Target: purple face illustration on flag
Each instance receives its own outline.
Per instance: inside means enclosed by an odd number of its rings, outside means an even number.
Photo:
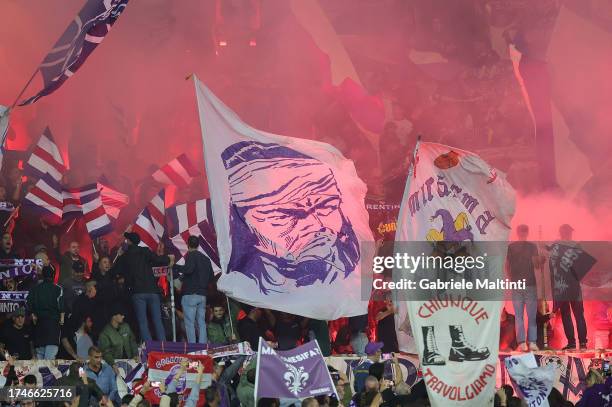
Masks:
[[[350,221],[341,210],[342,196],[333,173],[329,167],[317,160],[284,146],[254,142],[241,142],[229,146],[221,155],[227,173],[230,189],[230,230],[232,249],[228,269],[240,272],[256,281],[262,293],[281,292],[281,287],[293,280],[296,287],[311,285],[318,281],[329,284],[339,277],[344,278],[353,272],[360,258],[359,243]]]

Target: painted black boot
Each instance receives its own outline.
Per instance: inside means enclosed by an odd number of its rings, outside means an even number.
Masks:
[[[481,348],[477,348],[466,341],[461,325],[450,325],[449,327],[452,344],[449,357],[449,361],[461,362],[466,361],[478,361],[487,359],[490,355],[490,351],[487,347]]]
[[[439,352],[437,346],[435,339],[434,330],[434,326],[422,326],[423,339],[424,343],[424,350],[422,360],[422,365],[436,365],[440,366],[446,364],[446,362]]]

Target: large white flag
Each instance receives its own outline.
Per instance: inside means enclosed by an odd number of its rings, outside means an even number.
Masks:
[[[373,241],[364,202],[366,186],[358,177],[353,163],[329,144],[266,133],[246,125],[205,86],[194,77],[202,132],[205,163],[222,274],[218,282],[219,289],[235,299],[253,305],[324,320],[367,313],[367,300],[362,302],[361,273],[371,271],[372,255],[373,245],[361,247],[360,243]],[[369,290],[364,289],[364,296],[369,296]]]
[[[428,259],[409,271],[394,270],[394,279],[406,277],[417,285],[403,299],[395,322],[403,336],[408,331],[415,340],[404,342],[416,347],[421,360],[421,366],[432,406],[493,406],[499,339],[499,320],[501,304],[497,290],[503,282],[503,268],[515,199],[514,191],[501,173],[496,171],[475,154],[439,144],[420,143],[413,173],[408,178],[400,212],[395,242],[395,257],[402,251]],[[431,284],[460,282],[443,288]],[[444,259],[444,266],[437,265],[429,259]],[[475,257],[471,264],[466,264],[468,256]]]

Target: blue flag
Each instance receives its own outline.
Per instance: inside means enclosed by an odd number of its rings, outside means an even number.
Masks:
[[[88,0],[75,18],[70,24],[40,65],[39,70],[43,76],[44,88],[35,95],[21,102],[20,106],[31,104],[43,96],[49,95],[57,89],[80,68],[87,58],[102,41],[125,8],[129,0]]]

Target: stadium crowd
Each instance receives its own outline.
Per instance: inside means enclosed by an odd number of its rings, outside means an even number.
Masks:
[[[77,385],[79,395],[67,404],[82,407],[90,405],[149,407],[143,397],[152,383],[141,383],[142,388],[129,396],[115,360],[137,358],[139,346],[147,340],[171,340],[217,344],[245,341],[255,350],[261,336],[280,350],[288,350],[316,338],[324,354],[356,354],[365,358],[354,371],[353,386],[345,375],[331,368],[339,399],[324,397],[300,401],[259,399],[257,406],[301,405],[306,407],[343,405],[366,406],[429,406],[423,380],[409,388],[396,367],[393,380],[385,379],[381,355],[399,351],[395,336],[394,307],[390,300],[381,303],[371,318],[366,315],[333,322],[315,320],[237,303],[217,291],[210,262],[198,252],[193,238],[184,266],[176,266],[174,257],[166,255],[162,244],[156,253],[138,246],[140,236],[129,231],[114,248],[103,237],[96,242],[94,253],[84,253],[78,242],[64,242],[63,232],[36,218],[9,219],[33,183],[31,179],[24,182],[17,167],[6,172],[0,191],[0,223],[5,226],[0,245],[0,260],[33,258],[42,262],[36,277],[2,278],[2,291],[28,291],[27,303],[5,316],[0,329],[1,358],[7,360],[6,385],[37,386],[36,377],[28,374],[20,382],[13,367],[18,360],[66,359],[75,361],[56,385]],[[389,158],[383,163],[385,177],[371,178],[371,166],[378,163],[364,133],[337,101],[324,104],[308,127],[315,127],[318,138],[333,144],[355,161],[360,176],[369,181],[371,193],[389,203],[399,203],[405,181],[405,162],[419,130],[435,141],[463,147],[503,150],[506,155],[492,162],[507,172],[520,191],[535,190],[533,177],[523,176],[536,166],[527,157],[521,168],[509,153],[534,147],[525,133],[532,125],[508,61],[500,59],[489,42],[466,41],[464,30],[482,32],[487,39],[489,29],[483,22],[486,2],[479,2],[473,13],[462,16],[472,24],[454,25],[456,10],[439,1],[438,7],[422,7],[420,31],[414,33],[416,51],[434,51],[452,62],[444,74],[433,75],[424,64],[413,61],[396,68],[418,79],[412,82],[401,81],[396,71],[369,75],[369,90],[384,102],[386,119],[380,141],[380,156]],[[255,364],[238,357],[231,365],[215,364],[212,385],[202,392],[193,392],[184,404],[191,406],[204,402],[213,406],[254,406]],[[596,370],[591,370],[580,406],[596,406],[612,385]],[[164,287],[153,274],[153,266],[171,266],[177,274],[176,287]],[[508,385],[496,391],[495,406],[520,406],[522,402]],[[173,382],[164,389],[160,405],[176,407],[179,403]],[[554,388],[548,399],[552,407],[572,405]],[[394,221],[375,219],[373,230],[394,233]],[[173,333],[170,289],[175,299],[177,327]],[[131,181],[124,178],[114,184],[129,184],[121,190],[132,195]],[[142,199],[131,199],[144,204],[150,200],[145,187]],[[511,2],[490,2],[494,11]],[[365,71],[380,72],[380,63],[374,63]],[[34,407],[35,402],[24,400],[19,405]],[[108,160],[110,170],[117,163]],[[507,139],[506,134],[522,135]],[[530,23],[537,27],[538,17]],[[68,247],[62,254],[62,243]]]
[[[73,359],[66,376],[59,378],[54,385],[76,386],[78,395],[69,405],[74,406],[92,405],[146,407],[151,404],[141,397],[153,386],[148,382],[131,384],[136,394],[130,393],[115,360],[138,358],[140,343],[154,339],[166,340],[172,337],[171,327],[162,311],[165,296],[153,271],[155,266],[171,266],[181,284],[174,287],[179,325],[177,332],[178,340],[219,345],[245,341],[255,350],[261,337],[278,350],[289,350],[311,339],[318,339],[325,356],[332,353],[328,323],[232,302],[216,291],[212,266],[209,259],[198,251],[198,237],[188,238],[189,251],[182,266],[175,265],[173,256],[140,247],[138,233],[126,232],[122,246],[111,250],[103,244],[94,256],[95,261],[91,268],[81,255],[78,243],[72,242],[65,254],[50,251],[43,245],[37,246],[35,256],[42,263],[37,268],[37,278],[2,279],[5,291],[28,290],[27,304],[11,313],[0,329],[0,341],[8,366],[4,372],[6,385],[37,385],[35,376],[28,375],[18,380],[14,366],[17,360],[50,359]],[[369,341],[367,331],[368,317],[354,317],[336,334],[337,342],[345,335],[344,346],[333,346],[346,353],[357,353],[363,357],[353,371],[352,385],[346,375],[329,366],[339,399],[329,396],[303,400],[260,399],[256,405],[273,406],[301,405],[306,406],[429,406],[424,381],[418,381],[411,387],[404,381],[396,353],[397,343],[392,336],[377,332],[377,338],[389,338],[391,343]],[[228,363],[215,362],[211,387],[192,394],[182,404],[192,406],[202,402],[215,406],[254,406],[255,358],[248,361],[244,355]],[[596,370],[591,370],[587,379],[588,386],[578,406],[594,406],[611,392],[612,382]],[[520,406],[524,402],[513,394],[512,386],[505,386],[495,393],[495,406]],[[161,406],[178,406],[179,400],[172,380],[168,386],[161,385]],[[10,234],[4,233],[0,247],[0,258],[19,259]],[[391,301],[386,300],[375,318],[380,322],[393,317],[395,310]],[[551,406],[570,406],[554,388],[549,398]],[[392,377],[385,375],[384,353],[391,353]],[[53,267],[52,257],[58,259],[59,267]],[[27,400],[20,403],[29,407]]]
[[[53,386],[74,386],[75,393],[71,401],[56,404],[63,407],[82,407],[91,406],[152,407],[146,396],[154,384],[159,388],[159,406],[168,407],[205,405],[218,406],[275,407],[288,406],[316,407],[321,406],[382,406],[425,407],[430,405],[424,381],[419,381],[411,387],[404,380],[396,354],[391,359],[393,379],[385,379],[385,365],[381,359],[382,343],[367,343],[368,356],[355,368],[353,385],[344,373],[328,366],[337,395],[322,396],[300,400],[294,399],[262,398],[255,401],[254,392],[256,381],[256,359],[247,360],[247,356],[240,356],[232,361],[215,361],[210,385],[202,389],[203,364],[198,362],[196,378],[187,389],[184,401],[177,392],[180,379],[187,370],[187,360],[181,362],[179,370],[170,372],[166,380],[155,384],[146,379],[133,385],[131,392],[120,372],[103,362],[102,351],[93,345],[88,351],[88,360],[83,364],[76,362],[71,364],[66,375],[56,380]],[[605,379],[601,371],[592,368],[586,376],[586,387],[576,407],[592,407],[603,406],[604,401],[610,397],[612,390],[612,378]],[[4,374],[5,386],[19,386],[35,388],[40,385],[34,375],[28,374],[20,381],[15,370],[15,359],[9,356]],[[494,407],[517,406],[527,406],[526,402],[518,397],[510,385],[505,385],[496,391],[494,398]],[[548,398],[550,407],[568,407],[573,405],[554,387]],[[33,407],[39,404],[43,407],[55,405],[50,402],[40,402],[24,399],[7,405]]]

